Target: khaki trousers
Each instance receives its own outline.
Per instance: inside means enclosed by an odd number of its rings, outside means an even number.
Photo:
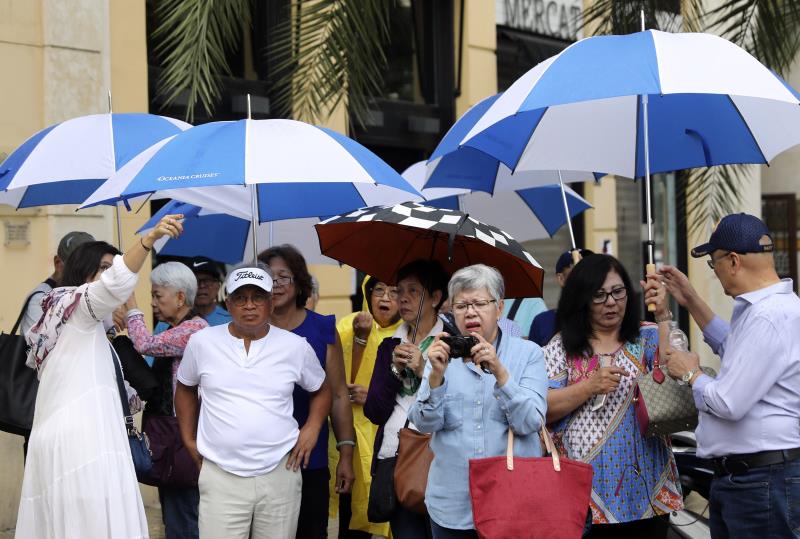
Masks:
[[[301,500],[302,480],[301,473],[286,469],[287,454],[275,469],[263,475],[254,477],[243,477],[227,472],[209,460],[203,461],[198,483],[200,493],[199,516],[200,539],[280,539],[294,539]]]

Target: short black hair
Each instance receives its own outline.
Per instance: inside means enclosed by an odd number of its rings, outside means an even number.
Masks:
[[[85,284],[98,272],[102,258],[107,254],[116,255],[121,254],[117,248],[103,241],[91,241],[79,245],[70,255],[65,263],[63,275],[60,286],[79,286]]]
[[[618,260],[612,256],[603,254],[592,254],[579,261],[570,272],[560,296],[557,312],[557,328],[561,333],[563,346],[568,356],[581,356],[592,352],[589,340],[593,334],[590,311],[593,294],[601,289],[609,273],[613,271],[620,275],[627,292],[627,302],[619,336],[622,342],[634,342],[639,335],[639,316],[632,300],[634,292],[629,274]]]
[[[434,307],[437,311],[448,298],[448,292],[447,287],[450,276],[438,261],[419,259],[405,265],[398,270],[397,275],[396,282],[412,277],[416,278],[426,289],[428,294],[431,295],[436,291],[442,292],[441,301]]]
[[[311,295],[313,287],[312,277],[309,271],[304,257],[297,248],[289,244],[284,244],[269,248],[261,252],[258,256],[258,260],[267,265],[274,258],[280,258],[284,260],[293,276],[293,282],[297,291],[297,295],[295,299],[296,306],[303,309],[307,300]]]

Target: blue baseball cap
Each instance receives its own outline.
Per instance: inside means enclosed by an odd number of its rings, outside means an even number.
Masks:
[[[696,258],[711,254],[716,250],[723,250],[740,254],[770,252],[774,251],[774,245],[769,230],[763,221],[757,217],[744,213],[728,215],[721,220],[712,233],[708,242],[692,249],[691,255]],[[769,243],[762,243],[762,239],[766,235],[769,239]]]
[[[561,254],[558,259],[555,266],[555,273],[562,273],[566,269],[573,266],[572,250],[568,250]],[[579,249],[580,254],[582,259],[595,253],[588,249]]]

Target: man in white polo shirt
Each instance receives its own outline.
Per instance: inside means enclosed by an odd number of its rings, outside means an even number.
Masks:
[[[297,470],[306,464],[331,406],[331,392],[315,353],[305,339],[269,324],[273,279],[267,268],[260,266],[234,269],[226,279],[227,307],[233,319],[229,324],[209,327],[194,334],[187,345],[177,375],[175,406],[183,441],[201,469],[198,483],[200,492],[199,525],[201,538],[294,538],[301,499],[302,476]],[[310,416],[301,430],[293,417],[292,394],[296,384],[311,393]],[[202,407],[198,398],[198,387],[202,398]]]

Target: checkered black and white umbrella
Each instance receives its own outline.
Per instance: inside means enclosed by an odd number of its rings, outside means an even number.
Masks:
[[[469,265],[481,263],[495,267],[503,274],[507,297],[541,297],[544,271],[532,255],[507,233],[495,227],[478,221],[459,211],[429,207],[412,202],[390,206],[370,207],[327,219],[316,226],[323,254],[389,283],[394,282],[397,271],[404,265],[418,259],[436,259],[451,273]]]

